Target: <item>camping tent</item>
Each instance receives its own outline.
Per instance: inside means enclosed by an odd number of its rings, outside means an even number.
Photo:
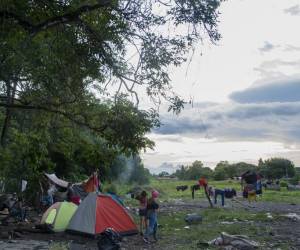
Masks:
[[[73,232],[77,232],[92,235],[96,235],[102,232],[107,228],[112,228],[119,233],[123,235],[128,235],[137,233],[137,228],[134,222],[130,216],[126,211],[124,207],[119,204],[109,196],[105,195],[98,195],[95,193],[90,193],[83,201],[79,206],[76,212],[72,218],[68,226],[67,230]]]
[[[73,203],[69,202],[56,202],[50,207],[49,207],[43,215],[41,220],[41,224],[45,224],[50,225],[51,229],[55,232],[60,232],[65,231],[68,225],[70,220],[77,209],[77,205]]]

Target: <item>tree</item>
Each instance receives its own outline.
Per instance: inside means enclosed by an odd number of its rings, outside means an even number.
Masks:
[[[230,165],[228,161],[220,161],[216,166],[214,173],[214,179],[217,180],[223,180],[236,177],[241,176],[241,174],[249,170],[256,170],[257,168],[257,166],[248,163],[242,162],[231,164]]]
[[[213,174],[213,172],[210,168],[206,167],[203,167],[203,163],[200,161],[194,161],[191,166],[184,166],[182,165],[180,169],[177,169],[174,175],[179,179],[184,180],[197,180],[201,177],[211,178]]]
[[[0,2],[0,134],[0,175],[11,176],[29,178],[37,180],[43,171],[56,171],[59,175],[74,179],[87,175],[97,167],[105,177],[116,175],[113,162],[121,155],[136,155],[142,150],[155,145],[144,135],[159,125],[158,112],[154,109],[142,110],[139,106],[139,97],[137,93],[144,91],[157,107],[164,99],[170,104],[169,111],[178,112],[183,106],[183,100],[173,92],[168,72],[171,67],[177,67],[182,64],[197,41],[207,37],[214,43],[221,37],[217,31],[218,10],[221,0],[196,1],[176,0],[165,1],[155,0],[131,0],[125,1],[111,0],[23,1],[13,0]],[[172,32],[165,32],[167,26]]]
[[[264,161],[264,166],[261,171],[263,175],[267,178],[276,179],[274,178],[293,177],[295,174],[295,168],[293,162],[290,161],[290,160],[282,158],[271,158]]]
[[[2,126],[1,145],[5,147],[12,117],[15,112],[43,112],[56,117],[68,119],[73,123],[90,129],[104,137],[115,128],[109,120],[104,119],[109,112],[102,112],[98,105],[106,104],[106,99],[117,101],[124,92],[134,98],[136,105],[140,102],[135,87],[145,90],[154,103],[159,104],[163,98],[171,104],[169,110],[177,112],[183,105],[183,100],[173,93],[168,72],[170,66],[179,66],[185,61],[189,51],[198,40],[206,36],[214,43],[221,38],[216,28],[219,14],[217,10],[222,0],[196,1],[176,0],[167,1],[149,0],[120,1],[116,0],[60,1],[15,1],[2,1],[0,5],[0,18],[1,22],[0,33],[0,106],[4,108],[4,120]],[[148,113],[143,113],[144,118],[154,118]],[[168,33],[164,32],[167,26],[174,31]],[[117,112],[112,115],[122,116]]]
[[[132,183],[136,183],[140,185],[149,183],[150,173],[148,169],[144,168],[144,166],[141,159],[138,155],[136,155],[132,157],[132,166],[130,171],[129,182]]]

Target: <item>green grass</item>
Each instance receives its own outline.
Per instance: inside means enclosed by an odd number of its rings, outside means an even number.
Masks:
[[[186,212],[178,212],[167,214],[159,214],[159,223],[163,226],[160,230],[161,244],[168,244],[168,242],[174,242],[174,249],[192,249],[197,248],[197,244],[200,242],[207,242],[219,236],[221,232],[226,232],[230,234],[241,234],[249,236],[252,239],[256,240],[261,243],[268,241],[270,237],[266,237],[267,227],[256,226],[255,222],[269,221],[265,213],[251,213],[243,211],[230,211],[222,209],[206,209],[197,211],[197,213],[203,215],[203,222],[197,225],[187,225],[184,219]],[[231,224],[223,224],[223,222],[233,223]],[[189,226],[189,229],[184,227]]]
[[[196,184],[198,181],[190,181],[168,180],[160,180],[152,179],[149,185],[145,185],[146,190],[150,190],[153,188],[157,189],[160,193],[160,201],[170,201],[174,199],[191,200],[191,193],[190,186]],[[285,188],[281,188],[281,191],[263,190],[263,194],[260,200],[265,201],[278,202],[300,204],[300,191],[290,191]],[[238,191],[241,191],[241,186],[239,181],[230,180],[228,181],[210,181],[208,185],[219,188],[234,188]],[[123,185],[118,188],[119,193],[123,196],[133,186],[127,185]],[[189,189],[183,192],[176,190],[176,186],[180,185],[188,185]],[[200,199],[205,198],[203,190],[196,191],[195,196],[196,199]]]
[[[226,232],[230,234],[241,234],[249,236],[251,240],[255,240],[262,245],[261,249],[265,249],[266,245],[273,241],[269,233],[273,230],[270,225],[270,221],[265,212],[255,212],[238,209],[231,210],[222,208],[206,209],[195,208],[192,212],[197,213],[203,216],[203,220],[201,224],[195,225],[189,225],[189,228],[185,228],[187,225],[183,218],[192,210],[187,211],[183,210],[178,211],[174,210],[166,211],[166,210],[159,212],[159,223],[161,226],[159,229],[159,237],[160,235],[159,245],[161,249],[201,249],[198,243],[212,240],[219,236],[221,232]],[[190,188],[183,192],[175,190],[177,185],[188,185],[189,187],[197,183],[196,181],[160,180],[151,180],[150,184],[143,187],[148,191],[155,187],[160,193],[159,201],[163,204],[165,202],[169,202],[180,199],[187,202],[192,200]],[[266,201],[271,202],[291,203],[300,204],[300,191],[289,191],[281,187],[281,191],[264,191],[263,196],[258,199],[258,202]],[[210,181],[209,185],[220,188],[230,187],[240,191],[241,187],[239,181]],[[196,191],[195,199],[201,202],[201,199],[205,199],[203,189]],[[126,205],[137,207],[139,203],[132,199],[125,199]],[[124,194],[132,187],[128,186],[118,186],[121,194]],[[281,242],[278,246],[282,249],[289,249],[288,243]],[[275,214],[272,214],[274,222],[283,219]],[[216,249],[211,247],[204,249]]]

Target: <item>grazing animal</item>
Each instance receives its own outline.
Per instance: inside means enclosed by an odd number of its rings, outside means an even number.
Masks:
[[[184,191],[188,189],[188,186],[187,185],[184,185],[180,186],[176,186],[176,190],[178,191],[182,190],[180,191]]]

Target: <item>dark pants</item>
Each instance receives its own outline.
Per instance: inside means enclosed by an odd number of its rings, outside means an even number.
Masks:
[[[215,192],[214,199],[215,197],[214,202],[216,205],[217,203],[217,198],[220,194],[222,201],[222,206],[224,206],[225,191],[224,190],[216,189],[215,188]]]

